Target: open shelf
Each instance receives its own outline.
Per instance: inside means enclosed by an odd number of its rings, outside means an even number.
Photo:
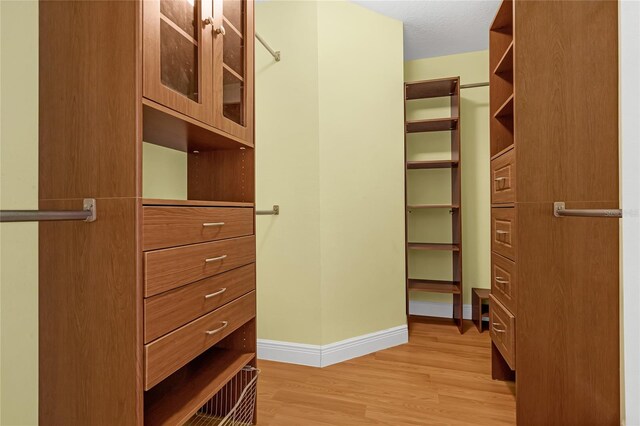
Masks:
[[[202,151],[207,151],[219,149],[229,149],[252,148],[254,146],[244,143],[241,139],[223,132],[213,127],[180,113],[165,107],[149,99],[143,98],[143,141],[150,143],[185,152]]]
[[[512,40],[506,51],[499,61],[494,71],[494,74],[500,74],[511,73],[513,69],[513,49],[514,43]]]
[[[214,207],[254,207],[254,203],[244,202],[213,201],[195,200],[181,200],[159,199],[142,198],[142,204],[146,206],[175,206]]]
[[[407,161],[406,166],[407,164],[407,169],[433,169],[450,168],[458,166],[458,161],[452,160],[430,160],[428,161]]]
[[[440,209],[444,208],[451,209],[459,209],[459,205],[457,204],[417,204],[413,205],[407,205],[407,210],[429,209]]]
[[[491,160],[493,160],[499,157],[505,153],[509,151],[514,148],[514,144],[512,144],[507,147],[503,149],[497,153],[491,156]]]
[[[503,1],[497,13],[491,26],[490,31],[502,32],[511,34],[513,26],[513,5],[512,1]]]
[[[445,131],[456,130],[458,122],[458,117],[446,117],[448,118],[429,119],[425,120],[407,121],[405,124],[407,133],[431,132],[438,131]]]
[[[414,242],[412,243],[408,243],[408,248],[411,250],[439,251],[452,251],[456,252],[459,251],[459,244],[443,243],[418,243]]]
[[[418,279],[408,279],[408,287],[410,291],[419,291],[436,293],[455,294],[460,294],[461,292],[459,282],[451,281],[434,280]]]
[[[449,78],[450,79],[444,79],[414,82],[406,84],[405,97],[406,100],[412,100],[429,98],[450,96],[456,93],[456,88],[458,80]]]
[[[145,426],[184,424],[194,414],[245,366],[249,364],[255,357],[255,353],[244,353],[214,348],[208,351],[145,393],[144,400],[144,408]]]
[[[508,98],[498,109],[494,115],[495,118],[508,117],[512,117],[513,115],[513,104],[514,96],[512,93]]]

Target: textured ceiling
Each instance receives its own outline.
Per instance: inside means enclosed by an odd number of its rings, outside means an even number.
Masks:
[[[404,25],[404,59],[409,60],[488,49],[488,34],[489,28],[501,1],[496,0],[459,1],[453,0],[351,0],[356,3],[381,14],[402,21]]]

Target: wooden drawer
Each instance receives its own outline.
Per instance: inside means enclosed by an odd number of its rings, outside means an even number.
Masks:
[[[516,201],[516,175],[515,152],[513,148],[491,161],[491,172],[492,186],[491,203],[507,203]]]
[[[517,242],[516,208],[512,207],[510,208],[492,208],[492,219],[491,223],[492,229],[492,250],[497,253],[511,260],[516,260]]]
[[[188,207],[144,206],[143,211],[143,250],[149,250],[224,239],[249,235],[253,235],[254,229],[253,223],[254,213],[253,208],[201,207]]]
[[[516,314],[516,303],[517,283],[516,264],[496,253],[492,253],[492,283],[491,292],[497,300],[513,313]]]
[[[209,312],[255,289],[255,264],[250,264],[225,273],[212,277],[145,299],[144,306],[145,343],[148,343]]]
[[[144,253],[145,281],[145,297],[149,297],[235,268],[255,262],[255,236],[244,237],[214,242],[197,244],[174,248],[152,251]]]
[[[144,346],[145,358],[145,390],[149,389],[167,377],[230,334],[248,321],[255,317],[256,309],[255,291],[244,296],[200,318],[149,344]]]
[[[500,351],[503,357],[511,369],[515,370],[516,366],[515,361],[515,316],[508,311],[492,294],[490,297],[490,333],[492,341]]]

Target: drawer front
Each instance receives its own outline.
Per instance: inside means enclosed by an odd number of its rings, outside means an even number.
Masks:
[[[252,235],[254,227],[253,223],[254,213],[252,208],[200,207],[176,207],[144,206],[143,211],[143,250],[150,250],[224,239],[243,236]]]
[[[222,274],[212,277],[145,299],[144,307],[145,344],[150,342],[211,311],[255,289],[255,264],[249,264]]]
[[[167,377],[230,334],[255,316],[256,309],[255,292],[252,292],[200,318],[145,346],[145,390],[149,389]]]
[[[491,161],[492,195],[492,203],[507,203],[516,201],[516,174],[515,151],[512,149]]]
[[[490,333],[492,341],[500,351],[505,360],[512,370],[516,370],[515,357],[515,317],[492,295],[490,295]]]
[[[197,244],[169,249],[158,250],[144,253],[145,281],[145,297],[149,297],[235,268],[255,262],[255,236],[250,236],[214,242]]]
[[[495,253],[492,253],[492,283],[491,292],[498,301],[502,303],[507,309],[516,315],[516,303],[517,283],[516,264],[513,262]]]
[[[517,240],[517,233],[516,212],[516,208],[492,208],[492,250],[497,253],[511,260],[516,260]]]

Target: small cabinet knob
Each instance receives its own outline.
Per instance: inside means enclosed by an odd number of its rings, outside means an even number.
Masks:
[[[221,26],[215,29],[215,31],[216,33],[222,35],[223,37],[226,33],[225,27],[223,25],[219,25]]]
[[[210,17],[205,18],[203,21],[203,23],[205,27],[209,25],[213,25],[214,23],[214,18],[210,16]]]

